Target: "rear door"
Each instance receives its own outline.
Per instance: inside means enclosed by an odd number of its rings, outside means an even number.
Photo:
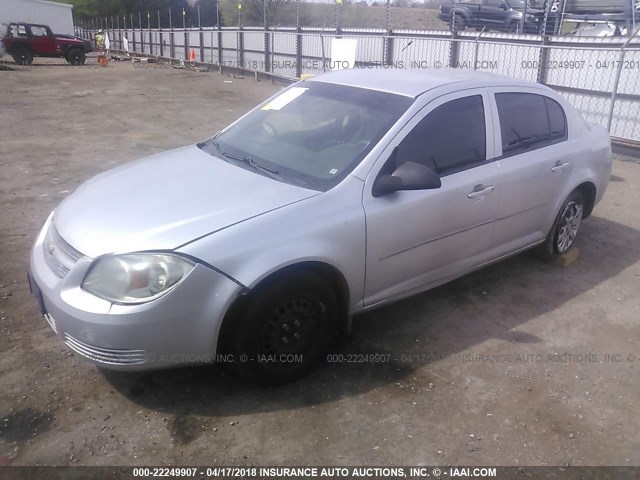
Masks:
[[[575,151],[567,140],[568,136],[566,116],[560,104],[537,90],[518,89],[491,89],[495,99],[494,108],[499,122],[497,146],[500,156],[498,161],[505,181],[501,190],[493,243],[505,253],[526,247],[545,238],[555,217],[555,207],[571,175],[575,160]]]
[[[367,179],[363,197],[367,233],[365,307],[415,292],[437,283],[442,283],[469,270],[480,263],[489,249],[496,212],[501,174],[494,157],[493,123],[487,89],[471,89],[442,96],[428,103],[403,129],[389,145]],[[400,191],[376,198],[372,194],[373,183],[379,175],[391,172],[404,161],[423,163],[436,171],[441,177],[442,187],[431,190]]]
[[[485,25],[492,30],[501,30],[505,28],[506,8],[506,4],[504,0],[482,0],[482,4],[480,8],[480,21],[481,25]]]

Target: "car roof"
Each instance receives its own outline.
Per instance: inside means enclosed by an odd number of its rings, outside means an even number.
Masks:
[[[449,68],[439,69],[381,69],[354,68],[337,70],[309,78],[305,81],[330,83],[380,91],[414,98],[432,89],[455,84],[451,91],[461,90],[467,88],[493,86],[507,86],[540,87],[540,85],[533,82],[467,69],[453,69]]]

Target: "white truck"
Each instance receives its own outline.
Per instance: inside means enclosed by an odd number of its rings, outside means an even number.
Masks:
[[[4,32],[7,24],[24,22],[24,23],[48,25],[55,34],[74,34],[73,14],[72,13],[73,6],[69,4],[39,0],[0,0],[0,27],[3,27],[1,31]]]

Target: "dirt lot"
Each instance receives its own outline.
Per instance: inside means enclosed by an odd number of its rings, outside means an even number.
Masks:
[[[265,82],[162,68],[134,69],[131,64],[113,64],[109,69],[73,68],[39,60],[39,66],[0,74],[0,197],[2,204],[0,229],[0,464],[109,465],[144,464],[361,464],[640,465],[640,418],[638,414],[640,351],[640,161],[617,157],[608,192],[580,233],[580,258],[567,268],[549,265],[526,253],[432,291],[355,319],[353,339],[338,348],[341,353],[390,353],[391,363],[345,363],[325,365],[303,381],[269,390],[247,385],[215,366],[150,373],[130,374],[101,371],[72,355],[41,318],[29,293],[25,272],[30,246],[50,211],[81,182],[99,172],[135,158],[205,138],[280,87]]]

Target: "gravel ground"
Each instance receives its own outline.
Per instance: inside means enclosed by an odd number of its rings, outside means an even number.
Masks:
[[[248,385],[216,366],[131,374],[102,371],[72,355],[41,318],[29,293],[25,273],[31,244],[49,212],[84,180],[106,169],[149,154],[203,139],[279,88],[271,83],[153,66],[143,69],[112,63],[108,69],[68,67],[58,62],[38,60],[37,67],[0,72],[0,202],[0,464],[28,465],[231,464],[339,464],[640,465],[640,419],[638,415],[640,346],[640,161],[617,157],[609,190],[581,231],[579,260],[565,268],[542,262],[525,253],[436,289],[355,319],[353,338],[337,347],[338,353],[389,353],[391,362],[325,364],[307,378],[284,387],[267,389]]]

